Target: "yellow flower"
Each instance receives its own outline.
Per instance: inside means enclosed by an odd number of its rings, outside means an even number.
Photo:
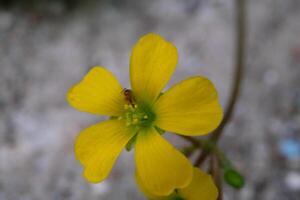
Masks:
[[[110,119],[87,128],[80,133],[75,142],[75,155],[84,167],[84,178],[93,183],[100,182],[107,177],[121,151],[128,142],[135,140],[135,159],[137,172],[148,190],[157,195],[168,195],[176,188],[186,187],[192,179],[192,167],[189,161],[156,131],[160,129],[184,135],[201,135],[206,134],[216,128],[221,120],[222,113],[215,88],[209,80],[200,76],[191,77],[173,86],[161,96],[161,92],[174,72],[178,57],[176,47],[162,38],[158,35],[150,33],[140,39],[133,49],[130,62],[130,74],[132,90],[124,90],[113,74],[102,67],[95,67],[89,71],[85,77],[67,93],[67,99],[69,104],[78,110],[98,115],[108,115]]]
[[[140,179],[139,175],[136,176],[137,183],[139,187],[142,191],[149,199],[150,200],[216,200],[218,196],[218,191],[210,175],[207,174],[203,172],[198,168],[194,167],[193,173],[193,178],[189,185],[187,187],[180,189],[177,190],[170,195],[168,196],[160,196],[152,195],[145,187]]]

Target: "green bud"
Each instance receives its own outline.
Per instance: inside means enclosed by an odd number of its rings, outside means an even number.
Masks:
[[[245,182],[244,178],[239,172],[232,168],[228,169],[225,169],[224,174],[224,178],[226,182],[226,183],[235,188],[238,189],[242,188],[244,186]]]

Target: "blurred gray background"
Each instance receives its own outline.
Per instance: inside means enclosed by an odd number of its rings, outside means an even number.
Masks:
[[[94,65],[102,65],[114,72],[125,87],[129,87],[128,68],[131,48],[142,35],[149,32],[155,32],[170,40],[177,46],[180,56],[177,70],[171,81],[173,83],[192,75],[199,74],[209,77],[217,87],[222,105],[226,105],[233,75],[234,35],[234,0],[104,0],[100,1],[66,0],[15,1],[1,0],[0,17],[0,200],[136,200],[145,199],[137,189],[134,180],[134,167],[133,152],[123,152],[116,164],[110,176],[105,182],[95,185],[87,183],[81,176],[81,167],[74,157],[73,150],[74,138],[82,128],[104,119],[84,113],[80,113],[67,105],[65,98],[66,91],[75,83]],[[247,62],[241,95],[232,121],[226,129],[220,145],[245,176],[247,182],[244,188],[237,191],[225,185],[224,200],[298,200],[300,195],[300,32],[300,0],[247,0],[248,19]],[[185,145],[177,136],[170,136],[172,144]]]

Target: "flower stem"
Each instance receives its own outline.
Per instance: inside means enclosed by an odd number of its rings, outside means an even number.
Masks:
[[[202,148],[202,142],[198,140],[195,138],[187,136],[181,135],[177,135],[180,137],[188,141],[194,146],[201,148]]]
[[[210,138],[211,142],[217,143],[223,133],[224,129],[230,120],[232,116],[236,103],[240,93],[241,83],[242,81],[245,62],[245,49],[246,43],[245,45],[246,35],[246,0],[235,0],[236,10],[237,10],[236,19],[236,40],[235,63],[235,67],[234,80],[232,84],[232,88],[227,108],[225,112],[223,120],[219,126],[212,134]],[[205,161],[209,154],[209,151],[203,150],[197,159],[195,165],[199,166]]]
[[[216,155],[212,154],[210,158],[210,169],[209,169],[214,181],[216,186],[217,186],[218,192],[219,194],[217,200],[221,200],[223,199],[222,190],[222,184],[220,168],[219,161]]]
[[[232,83],[232,87],[227,107],[222,121],[218,128],[214,131],[209,139],[214,145],[218,145],[217,144],[223,133],[224,129],[232,117],[236,104],[238,98],[240,94],[241,85],[245,63],[245,51],[246,43],[245,45],[246,35],[246,0],[235,0],[236,12],[236,35],[235,58],[234,79]],[[222,200],[223,198],[222,183],[220,173],[220,168],[219,161],[214,151],[202,147],[206,146],[200,141],[194,138],[186,136],[180,136],[195,146],[198,146],[199,149],[202,149],[202,151],[195,161],[195,166],[199,166],[204,163],[208,156],[210,156],[210,171],[213,177],[219,192],[218,200]],[[214,147],[217,148],[217,146]]]

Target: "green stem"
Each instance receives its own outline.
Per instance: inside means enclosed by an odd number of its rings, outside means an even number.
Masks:
[[[221,200],[223,199],[222,188],[222,183],[219,161],[217,157],[215,156],[217,155],[212,155],[210,158],[210,169],[209,169],[214,181],[216,186],[217,186],[219,194],[217,200]]]
[[[245,51],[246,43],[245,45],[246,37],[246,0],[235,0],[236,10],[237,10],[236,21],[236,31],[237,35],[235,57],[236,58],[235,63],[235,67],[234,80],[232,84],[232,88],[230,97],[227,108],[225,112],[224,117],[221,123],[217,129],[213,132],[210,138],[216,144],[224,132],[224,129],[230,120],[233,114],[236,104],[237,100],[239,96],[245,63]],[[195,165],[199,166],[205,161],[209,154],[210,153],[204,150],[198,157],[195,163]]]

